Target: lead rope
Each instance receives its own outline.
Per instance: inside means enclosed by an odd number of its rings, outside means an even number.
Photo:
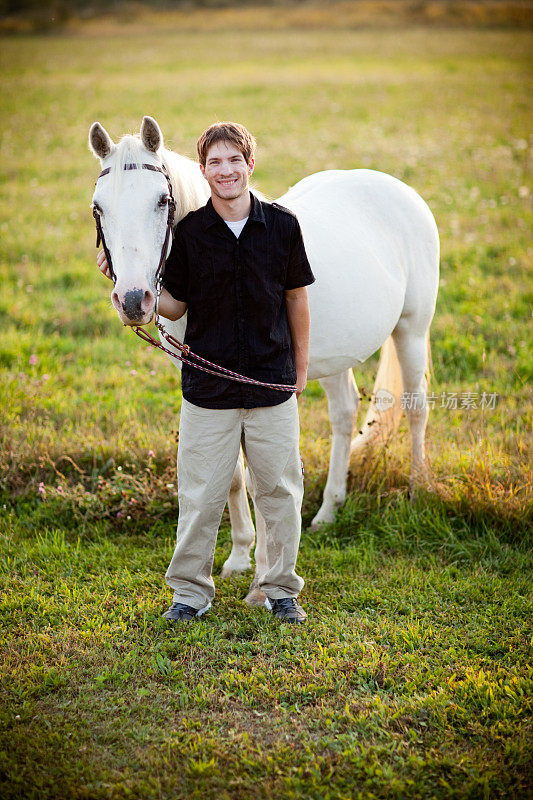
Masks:
[[[156,310],[154,323],[165,340],[179,351],[181,355],[167,348],[153,337],[145,330],[139,326],[132,327],[133,331],[142,339],[152,346],[166,353],[173,358],[177,358],[183,363],[209,374],[237,382],[259,386],[292,393],[297,390],[297,386],[262,382],[242,375],[220,366],[192,352],[188,346],[178,340],[166,331],[161,323],[157,310],[162,286],[160,280],[156,289]],[[208,368],[190,360],[192,358],[214,369]]]

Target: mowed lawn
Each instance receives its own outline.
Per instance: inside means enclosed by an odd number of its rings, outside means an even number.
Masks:
[[[4,798],[197,798],[214,800],[390,798],[527,798],[532,792],[531,469],[531,237],[531,34],[523,31],[373,30],[189,31],[169,28],[156,33],[3,39],[0,48],[1,404],[1,594],[0,795]],[[179,377],[172,366],[123,328],[109,302],[109,284],[96,272],[93,221],[88,207],[99,166],[87,150],[88,126],[98,118],[114,137],[138,130],[143,113],[157,117],[170,147],[193,157],[197,135],[215,119],[237,119],[252,129],[259,142],[255,180],[273,198],[304,176],[323,169],[365,167],[392,173],[418,190],[434,211],[442,241],[441,283],[432,339],[434,405],[427,434],[433,489],[408,498],[409,448],[405,424],[396,441],[349,474],[350,496],[334,524],[314,534],[304,527],[299,568],[307,582],[301,599],[310,617],[305,629],[278,625],[264,611],[243,605],[250,575],[218,583],[213,611],[197,624],[169,628],[160,616],[171,598],[162,578],[172,551],[177,517],[175,455],[180,403]],[[306,468],[305,527],[318,508],[326,476],[330,441],[326,402],[318,383],[311,383],[301,401],[302,453]],[[216,572],[230,551],[228,517],[224,518],[216,556]],[[355,374],[359,388],[371,394],[376,357]]]

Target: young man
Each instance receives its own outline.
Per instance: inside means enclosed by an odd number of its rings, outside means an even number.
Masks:
[[[165,578],[174,592],[173,603],[164,616],[170,621],[189,620],[206,612],[216,592],[211,573],[218,530],[241,445],[251,474],[255,502],[265,520],[268,570],[259,584],[274,615],[284,622],[303,623],[307,616],[296,600],[305,582],[295,572],[300,537],[303,482],[299,452],[299,425],[297,399],[306,386],[309,342],[309,312],[306,286],[314,281],[296,216],[285,208],[259,200],[249,191],[249,179],[254,167],[255,140],[242,125],[230,122],[212,124],[197,142],[200,168],[212,192],[207,204],[178,222],[172,249],[166,264],[159,306],[160,315],[174,321],[188,312],[185,341],[194,353],[231,370],[269,384],[297,385],[296,393],[230,381],[183,365],[178,467],[179,516],[176,548]]]

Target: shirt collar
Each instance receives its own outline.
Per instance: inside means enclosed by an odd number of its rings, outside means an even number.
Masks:
[[[209,228],[218,223],[224,221],[214,208],[210,197],[204,208],[203,217],[203,225],[205,229]],[[261,223],[266,226],[266,221],[264,212],[261,201],[250,191],[251,202],[252,204],[248,219],[257,222]]]

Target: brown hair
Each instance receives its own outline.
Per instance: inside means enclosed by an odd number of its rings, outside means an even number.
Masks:
[[[255,152],[256,140],[242,124],[231,122],[218,122],[211,125],[199,138],[197,144],[198,157],[201,164],[205,166],[208,151],[212,145],[220,141],[226,141],[236,146],[243,156],[248,165]]]

